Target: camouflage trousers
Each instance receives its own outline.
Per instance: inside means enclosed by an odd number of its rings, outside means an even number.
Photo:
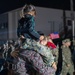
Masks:
[[[72,62],[68,68],[66,65],[61,66],[63,67],[62,68],[61,75],[73,75],[74,69]]]
[[[31,51],[27,50],[19,54],[23,56],[23,59],[19,58],[19,60],[17,64],[17,68],[16,73],[17,71],[18,75],[29,75],[27,72],[27,70],[29,69],[30,68],[28,67],[28,69],[27,69],[26,66],[28,64],[28,65],[29,66],[31,67],[32,66],[39,74],[40,75],[55,75],[55,69],[51,67],[46,66],[43,61],[41,56],[39,56],[41,55],[34,51],[29,50]],[[24,58],[28,60],[30,63],[31,64],[25,63],[27,62],[25,61]],[[31,75],[33,74],[29,74]]]

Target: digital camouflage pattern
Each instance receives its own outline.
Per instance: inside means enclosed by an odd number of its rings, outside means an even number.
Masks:
[[[20,75],[32,75],[27,73],[29,72],[26,71],[31,71],[33,67],[37,72],[38,74],[43,75],[55,75],[55,70],[51,65],[53,64],[54,60],[54,58],[49,48],[46,47],[40,44],[40,43],[33,40],[27,39],[26,38],[21,47],[22,50],[23,48],[23,51],[19,53],[19,61],[17,63],[17,68],[15,72],[15,74]],[[31,63],[32,64],[28,64],[27,60]],[[33,75],[35,75],[34,73]]]
[[[23,59],[22,58],[19,58],[19,62],[17,63],[17,71],[16,72],[19,73],[19,75],[35,75],[35,74],[29,74],[28,71],[32,71],[33,70],[33,73],[34,73],[33,67],[37,72],[39,75],[55,75],[55,69],[51,67],[45,65],[45,63],[43,62],[42,57],[40,56],[40,54],[34,51],[31,50],[25,50],[25,51],[23,51],[22,53],[19,54],[23,56]],[[30,63],[27,62],[27,60],[29,61]],[[27,58],[27,60],[26,59]],[[25,60],[24,59],[25,59]]]
[[[67,75],[69,73],[71,75],[73,75],[74,68],[73,65],[71,52],[69,47],[65,47],[64,46],[60,47],[62,48],[62,56],[63,60],[62,65],[62,73],[61,71],[62,75]]]
[[[41,75],[55,75],[55,69],[51,67],[52,63],[54,62],[54,58],[51,52],[52,51],[46,51],[49,50],[48,48],[43,46],[39,44],[40,43],[33,40],[31,41],[30,39],[26,39],[24,43],[23,44],[19,44],[19,43],[20,42],[16,43],[17,44],[22,48],[23,48],[24,51],[20,52],[19,50],[19,54],[23,56],[24,57],[22,58],[19,56],[17,59],[13,58],[12,60],[10,53],[12,53],[15,49],[16,44],[15,46],[15,44],[10,48],[8,45],[7,49],[5,46],[5,50],[6,49],[9,51],[4,50],[7,52],[4,52],[6,57],[5,59],[8,59],[6,60],[12,63],[12,69],[14,72],[13,71],[14,75],[29,75],[33,74],[31,75],[36,75],[31,73],[32,74],[29,74],[28,71],[32,72],[30,71],[34,70],[31,68],[33,68]],[[26,61],[28,60],[31,64],[30,64]],[[25,60],[23,58],[27,58]],[[48,56],[49,54],[50,56],[51,57]]]
[[[37,52],[42,56],[43,60],[44,61],[46,65],[51,66],[53,64],[54,60],[54,58],[50,49],[50,48],[47,47],[42,45],[38,42],[37,42],[34,40],[26,39],[24,43],[23,44],[22,48],[30,50],[33,50]]]

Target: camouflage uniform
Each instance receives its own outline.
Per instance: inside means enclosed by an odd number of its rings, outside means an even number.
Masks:
[[[22,47],[25,49],[32,50],[33,50],[39,53],[39,55],[40,53],[46,65],[51,66],[53,64],[54,60],[54,58],[50,49],[50,48],[47,47],[42,45],[38,42],[37,42],[34,40],[26,39],[26,40]]]
[[[62,70],[61,74],[63,75],[67,75],[68,74],[73,75],[74,68],[73,67],[73,63],[71,57],[72,59],[71,54],[70,48],[63,45],[62,44],[61,50],[62,48],[62,55],[63,59],[62,66]],[[64,43],[69,42],[71,41],[67,39],[62,42],[66,42]]]
[[[23,59],[27,59],[32,65],[33,68],[38,72],[40,73],[38,74],[45,75],[54,75],[55,73],[55,69],[51,67],[54,61],[54,58],[49,48],[42,45],[38,42],[34,41],[35,40],[26,39],[22,46],[22,49],[24,49],[24,51],[20,52],[20,57],[23,56]],[[27,72],[27,70],[25,66],[26,65],[26,61],[22,60],[22,58],[20,58],[18,63],[17,64],[17,71],[15,72],[17,72],[21,75],[28,75]]]

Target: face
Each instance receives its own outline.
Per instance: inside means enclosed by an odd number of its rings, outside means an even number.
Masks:
[[[36,15],[36,11],[31,11],[31,15],[35,17]]]
[[[67,45],[70,46],[71,44],[71,42],[67,42]]]

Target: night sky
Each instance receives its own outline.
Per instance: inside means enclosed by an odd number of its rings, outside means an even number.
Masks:
[[[62,9],[66,10],[70,10],[70,0],[0,0],[0,14],[5,12],[13,10],[21,7],[25,4],[32,4],[36,6],[49,8]],[[75,9],[75,0],[73,0],[74,4],[74,11]]]

